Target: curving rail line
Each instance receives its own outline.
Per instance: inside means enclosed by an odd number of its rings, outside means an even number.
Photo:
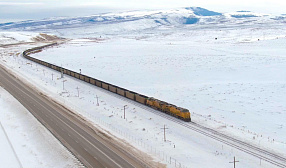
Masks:
[[[274,165],[281,168],[286,168],[286,158],[267,150],[258,147],[242,141],[232,137],[219,132],[215,130],[193,122],[184,122],[178,119],[158,111],[153,109],[149,107],[126,98],[117,94],[114,94],[109,91],[105,90],[107,89],[99,88],[101,89],[108,94],[113,95],[113,96],[128,102],[136,105],[137,106],[155,114],[165,118],[169,120],[201,134],[225,144],[258,158]],[[48,46],[56,45],[56,43],[52,44],[28,50],[27,50],[22,54],[24,55],[27,53],[31,53],[36,50],[39,50],[45,47],[50,47]],[[42,61],[39,63],[43,65],[50,64]],[[52,68],[53,70],[53,67],[49,67]]]

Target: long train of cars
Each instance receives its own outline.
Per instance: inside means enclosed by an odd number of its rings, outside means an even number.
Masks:
[[[44,48],[52,46],[57,44],[58,43],[54,43],[30,49],[29,49],[23,52],[23,56],[28,59],[35,62],[45,66],[73,77],[104,89],[132,100],[137,102],[148,106],[161,111],[167,114],[171,115],[180,119],[188,122],[191,121],[191,118],[189,110],[184,108],[178,107],[174,105],[168,103],[154,98],[145,96],[135,92],[119,87],[105,82],[76,72],[70,70],[65,68],[54,65],[49,63],[29,56],[30,54],[39,52]]]

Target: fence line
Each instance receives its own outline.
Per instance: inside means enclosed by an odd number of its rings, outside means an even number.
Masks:
[[[176,168],[188,168],[188,167],[179,162],[177,159],[167,154],[163,151],[159,150],[155,147],[151,145],[144,142],[141,138],[137,138],[132,135],[125,132],[124,132],[116,127],[112,126],[111,124],[104,121],[98,117],[95,116],[90,114],[91,113],[84,112],[84,115],[94,120],[98,123],[108,128],[122,136],[128,140],[135,143],[136,144],[144,149],[148,152],[160,159],[163,162],[175,167]],[[142,158],[145,162],[146,160],[146,158],[141,155],[141,160]]]

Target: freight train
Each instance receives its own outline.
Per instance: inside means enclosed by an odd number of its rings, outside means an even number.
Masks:
[[[190,122],[191,118],[189,110],[184,108],[178,107],[174,105],[168,103],[154,98],[145,96],[135,92],[119,87],[105,82],[76,72],[70,70],[65,68],[54,65],[49,63],[29,56],[30,54],[34,53],[39,52],[44,48],[49,47],[55,45],[57,45],[57,43],[52,43],[54,44],[51,44],[26,50],[26,51],[23,52],[23,56],[28,59],[35,62],[50,68],[78,79],[91,84],[99,87],[109,91],[127,98],[160,111],[185,121]]]

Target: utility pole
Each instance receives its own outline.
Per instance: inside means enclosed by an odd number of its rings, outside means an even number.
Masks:
[[[65,77],[64,76],[64,74],[62,64],[61,65],[61,78]]]
[[[97,106],[99,106],[98,98],[99,98],[96,94],[97,102]]]
[[[78,98],[79,96],[79,88],[78,87],[76,88],[78,93]]]
[[[166,127],[164,124],[164,128],[160,128],[163,129],[164,129],[164,142],[166,142],[166,129],[169,129],[167,128]]]
[[[236,161],[234,156],[234,161],[233,162],[229,162],[229,163],[233,163],[234,164],[234,168],[235,168],[235,166],[236,162],[240,162],[238,161]]]
[[[68,81],[66,80],[61,81],[63,82],[63,91],[64,89],[64,82]]]
[[[125,118],[125,107],[128,105],[124,105],[124,120]]]

